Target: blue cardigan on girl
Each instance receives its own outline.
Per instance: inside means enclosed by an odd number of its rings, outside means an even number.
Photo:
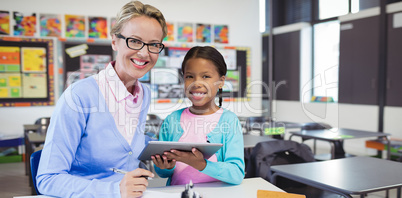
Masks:
[[[242,129],[237,116],[231,111],[224,109],[224,110],[218,123],[214,130],[207,134],[207,140],[211,143],[222,143],[223,146],[216,154],[218,162],[211,162],[206,159],[207,165],[201,172],[221,181],[232,184],[240,184],[245,176],[244,149]],[[159,141],[178,141],[184,132],[180,124],[180,118],[184,109],[180,109],[167,116],[162,125],[159,134]],[[160,177],[169,177],[167,185],[169,186],[174,169],[161,169],[155,166],[155,170]]]

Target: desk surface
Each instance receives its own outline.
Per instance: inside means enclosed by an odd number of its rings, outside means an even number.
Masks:
[[[394,188],[402,187],[402,167],[401,163],[392,161],[369,157],[352,157],[350,158],[345,158],[325,161],[315,162],[296,164],[271,166],[271,170],[284,177],[323,189],[329,189],[347,194],[360,194],[384,190]]]
[[[226,183],[220,182],[207,183],[197,184],[194,185],[194,191],[200,193],[203,197],[212,198],[216,197],[217,198],[225,197],[236,198],[242,198],[246,197],[248,198],[257,197],[257,190],[264,190],[284,192],[284,191],[263,179],[261,178],[249,178],[244,180],[240,185],[231,185]],[[147,189],[154,191],[174,193],[181,192],[184,190],[184,185],[180,185],[176,186],[161,187],[151,188]]]
[[[261,178],[249,178],[244,180],[240,185],[232,185],[221,182],[205,183],[199,184],[195,184],[193,189],[204,197],[209,198],[219,198],[223,197],[238,198],[243,198],[245,197],[250,198],[257,197],[257,190],[264,190],[284,192],[284,191],[263,179]],[[181,193],[184,189],[184,185],[178,185],[176,186],[169,186],[161,187],[147,188],[147,190],[152,191],[162,192],[169,193]],[[28,197],[36,198],[43,197],[49,198],[49,196],[19,196],[13,198],[30,198]]]
[[[39,144],[44,143],[46,138],[46,134],[40,133],[28,133],[26,134],[29,142],[33,144]]]
[[[284,127],[285,129],[289,129],[300,128],[305,124],[301,123],[292,122],[284,121],[262,121],[264,122],[252,121],[254,122],[250,123],[252,129],[256,129],[257,130],[265,128],[276,127]]]
[[[39,129],[41,125],[29,124],[24,124],[23,127],[24,127],[24,131],[28,131],[32,130],[35,131]]]
[[[388,136],[391,134],[385,133],[373,132],[367,131],[350,129],[342,128],[331,128],[333,129],[313,130],[304,130],[295,132],[291,132],[290,131],[291,135],[300,136],[308,138],[312,138],[317,139],[328,141],[336,141],[344,139],[354,139],[358,138],[377,137],[381,137]]]

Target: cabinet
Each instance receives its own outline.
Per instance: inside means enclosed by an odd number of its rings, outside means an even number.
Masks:
[[[387,71],[386,94],[386,106],[402,106],[402,93],[400,89],[402,85],[402,76],[401,78],[402,71],[402,26],[397,24],[402,24],[402,11],[397,13],[392,13],[388,14],[388,27],[387,62]]]
[[[350,20],[344,20],[340,17],[341,24],[339,58],[339,103],[362,104],[374,105],[378,104],[378,87],[379,53],[379,16],[378,15]]]
[[[273,40],[273,51],[274,49],[273,58],[273,79],[275,82],[274,86],[274,91],[277,100],[289,100],[300,101],[300,31],[295,31],[276,35],[274,35]]]

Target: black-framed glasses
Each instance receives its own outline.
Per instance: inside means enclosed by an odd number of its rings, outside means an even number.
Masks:
[[[146,45],[147,45],[148,51],[151,53],[159,54],[164,48],[164,45],[161,43],[146,43],[138,39],[133,38],[129,37],[124,37],[124,36],[120,34],[116,34],[117,37],[125,40],[128,48],[135,50],[140,50]]]

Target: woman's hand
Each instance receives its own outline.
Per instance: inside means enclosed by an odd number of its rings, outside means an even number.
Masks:
[[[148,181],[146,177],[154,177],[153,173],[147,170],[139,168],[136,169],[125,174],[123,178],[120,183],[120,190],[121,196],[122,198],[141,197],[146,189],[148,185]]]
[[[161,169],[170,169],[174,168],[175,164],[176,164],[176,160],[172,159],[174,160],[168,160],[166,156],[164,155],[162,156],[158,155],[154,155],[156,156],[151,156],[151,158],[154,164]],[[166,151],[165,153],[167,153]]]
[[[189,165],[198,170],[201,171],[206,167],[206,162],[204,158],[202,153],[198,150],[196,148],[192,148],[192,151],[190,152],[185,151],[171,150],[171,152],[165,152],[164,155],[166,156],[168,160],[174,160],[182,162]]]

